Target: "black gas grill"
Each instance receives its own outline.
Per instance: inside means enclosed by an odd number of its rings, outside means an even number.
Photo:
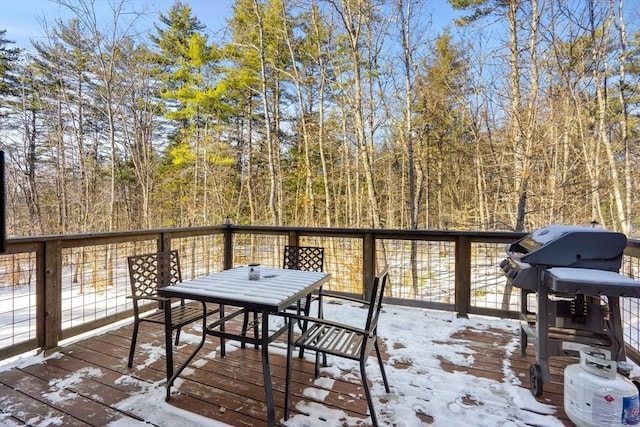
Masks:
[[[521,289],[521,319],[520,352],[526,354],[527,338],[534,338],[537,362],[530,367],[531,386],[535,396],[542,394],[543,383],[550,382],[548,357],[566,355],[579,357],[579,350],[586,345],[599,347],[610,351],[613,360],[622,361],[626,360],[619,305],[619,296],[640,297],[640,282],[618,274],[627,240],[625,234],[606,231],[602,228],[558,225],[551,225],[540,229],[507,246],[507,258],[499,265],[507,278],[507,284]],[[533,312],[528,305],[534,292],[537,297],[537,309]]]

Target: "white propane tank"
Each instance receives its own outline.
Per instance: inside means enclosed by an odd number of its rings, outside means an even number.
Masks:
[[[617,363],[604,357],[602,350],[594,348],[586,348],[580,351],[580,363],[567,366],[564,371],[564,408],[567,415],[578,427],[591,427],[636,425],[640,424],[640,409],[638,389],[630,380],[617,372]]]

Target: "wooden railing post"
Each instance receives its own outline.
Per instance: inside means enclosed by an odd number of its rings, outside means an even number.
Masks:
[[[223,233],[223,269],[226,270],[233,268],[233,238],[232,225],[229,221],[225,226]]]
[[[295,230],[291,230],[288,234],[288,245],[295,246],[299,246],[299,235]]]
[[[42,290],[43,310],[42,329],[40,339],[40,347],[46,351],[57,347],[59,340],[62,335],[61,320],[62,303],[61,280],[61,272],[62,258],[59,240],[44,241],[43,250],[39,251],[37,255],[37,261],[38,267],[44,267],[38,271],[45,274],[38,274],[38,280],[43,285],[38,289]]]
[[[471,292],[470,290],[471,286],[471,244],[470,239],[466,236],[459,236],[456,241],[455,248],[455,309],[458,317],[467,318],[470,306]]]
[[[373,234],[369,233],[364,235],[363,242],[363,279],[364,283],[363,290],[363,298],[369,302],[372,294],[372,286],[376,272],[375,257],[376,259],[376,249],[375,240]]]
[[[158,247],[157,248],[158,252],[163,252],[172,250],[171,243],[172,238],[170,234],[165,232],[162,232],[159,240],[157,243]]]

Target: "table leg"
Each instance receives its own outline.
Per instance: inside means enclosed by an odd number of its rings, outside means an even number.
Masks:
[[[221,336],[220,339],[220,344],[221,348],[220,353],[223,359],[226,355],[226,347],[225,338]],[[224,318],[225,316],[225,308],[224,304],[220,304],[219,307],[220,319]],[[223,334],[225,331],[225,323],[227,322],[222,322],[220,325],[220,330]]]
[[[165,336],[166,369],[167,381],[167,390],[169,387],[169,381],[173,374],[173,354],[172,350],[173,346],[172,332],[171,323],[172,325],[171,305],[170,301],[166,301],[164,304]]]
[[[263,312],[262,317],[262,338],[261,336],[262,344],[262,363],[267,410],[268,422],[268,426],[275,426],[275,406],[272,385],[269,358],[268,352],[269,340],[269,316],[268,312]]]

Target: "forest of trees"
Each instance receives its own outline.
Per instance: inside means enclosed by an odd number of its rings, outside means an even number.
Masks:
[[[620,0],[447,0],[465,16],[447,28],[433,28],[426,9],[431,0],[236,0],[225,32],[205,27],[186,1],[178,1],[154,18],[153,31],[139,32],[136,24],[143,16],[130,13],[126,0],[111,1],[111,16],[98,15],[92,0],[54,0],[74,16],[43,23],[45,37],[33,41],[30,49],[18,49],[7,31],[0,28],[0,148],[6,152],[8,236],[19,236],[213,225],[230,216],[235,224],[253,224],[414,229],[529,230],[551,223],[585,224],[593,220],[637,238],[640,225],[640,108],[640,30],[637,11]]]

